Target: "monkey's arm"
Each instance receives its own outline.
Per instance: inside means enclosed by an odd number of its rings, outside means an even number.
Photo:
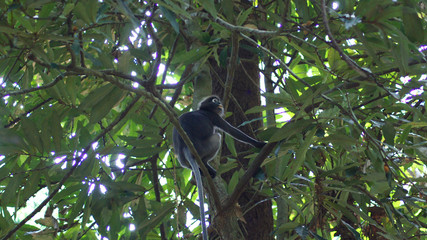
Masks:
[[[252,138],[244,133],[240,130],[234,127],[218,115],[214,114],[217,115],[212,117],[212,121],[214,125],[230,135],[234,138],[240,141],[250,144],[255,147],[260,148],[262,148],[266,143]]]

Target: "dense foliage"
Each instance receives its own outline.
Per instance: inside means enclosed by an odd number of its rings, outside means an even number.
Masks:
[[[193,81],[207,64],[232,68],[228,61],[240,62],[239,58],[228,57],[237,45],[257,55],[261,72],[263,105],[249,109],[246,113],[263,113],[264,127],[257,137],[270,143],[255,163],[263,167],[263,176],[249,181],[249,187],[266,199],[273,200],[274,226],[270,237],[280,239],[331,239],[338,235],[341,239],[425,239],[427,234],[426,174],[427,150],[427,114],[425,110],[426,58],[426,0],[346,0],[326,1],[270,0],[237,1],[195,0],[60,0],[0,0],[0,238],[6,239],[98,239],[102,236],[111,239],[175,239],[201,232],[193,216],[198,216],[195,186],[188,181],[192,172],[179,166],[171,150],[171,131],[179,114],[190,109],[194,90]],[[234,192],[245,170],[241,169],[225,184],[229,195]],[[220,169],[224,172],[238,169],[235,152]],[[233,144],[228,140],[227,145],[233,154]],[[244,213],[235,220],[244,222]],[[251,81],[258,81],[258,76],[252,76]],[[262,153],[247,156],[251,159]]]

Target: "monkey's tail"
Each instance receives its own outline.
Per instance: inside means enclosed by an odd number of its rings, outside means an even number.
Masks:
[[[205,218],[204,201],[204,192],[201,175],[199,168],[195,160],[187,147],[186,146],[183,150],[185,157],[190,164],[191,167],[196,179],[196,183],[198,190],[200,209],[200,219],[202,227],[202,232],[203,240],[208,240],[206,224]]]

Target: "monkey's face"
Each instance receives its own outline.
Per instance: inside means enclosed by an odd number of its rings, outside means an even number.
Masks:
[[[211,111],[216,113],[221,116],[225,115],[224,114],[224,111],[223,106],[218,96],[212,96],[203,100],[200,104],[199,109],[204,110]]]

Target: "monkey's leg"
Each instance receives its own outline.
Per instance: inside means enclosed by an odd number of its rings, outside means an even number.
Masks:
[[[202,147],[203,145],[203,150],[199,152],[203,153],[204,154],[200,155],[201,158],[209,172],[209,173],[213,179],[216,175],[216,171],[209,163],[217,154],[220,148],[221,144],[221,134],[219,133],[215,133],[208,139],[203,142]]]

